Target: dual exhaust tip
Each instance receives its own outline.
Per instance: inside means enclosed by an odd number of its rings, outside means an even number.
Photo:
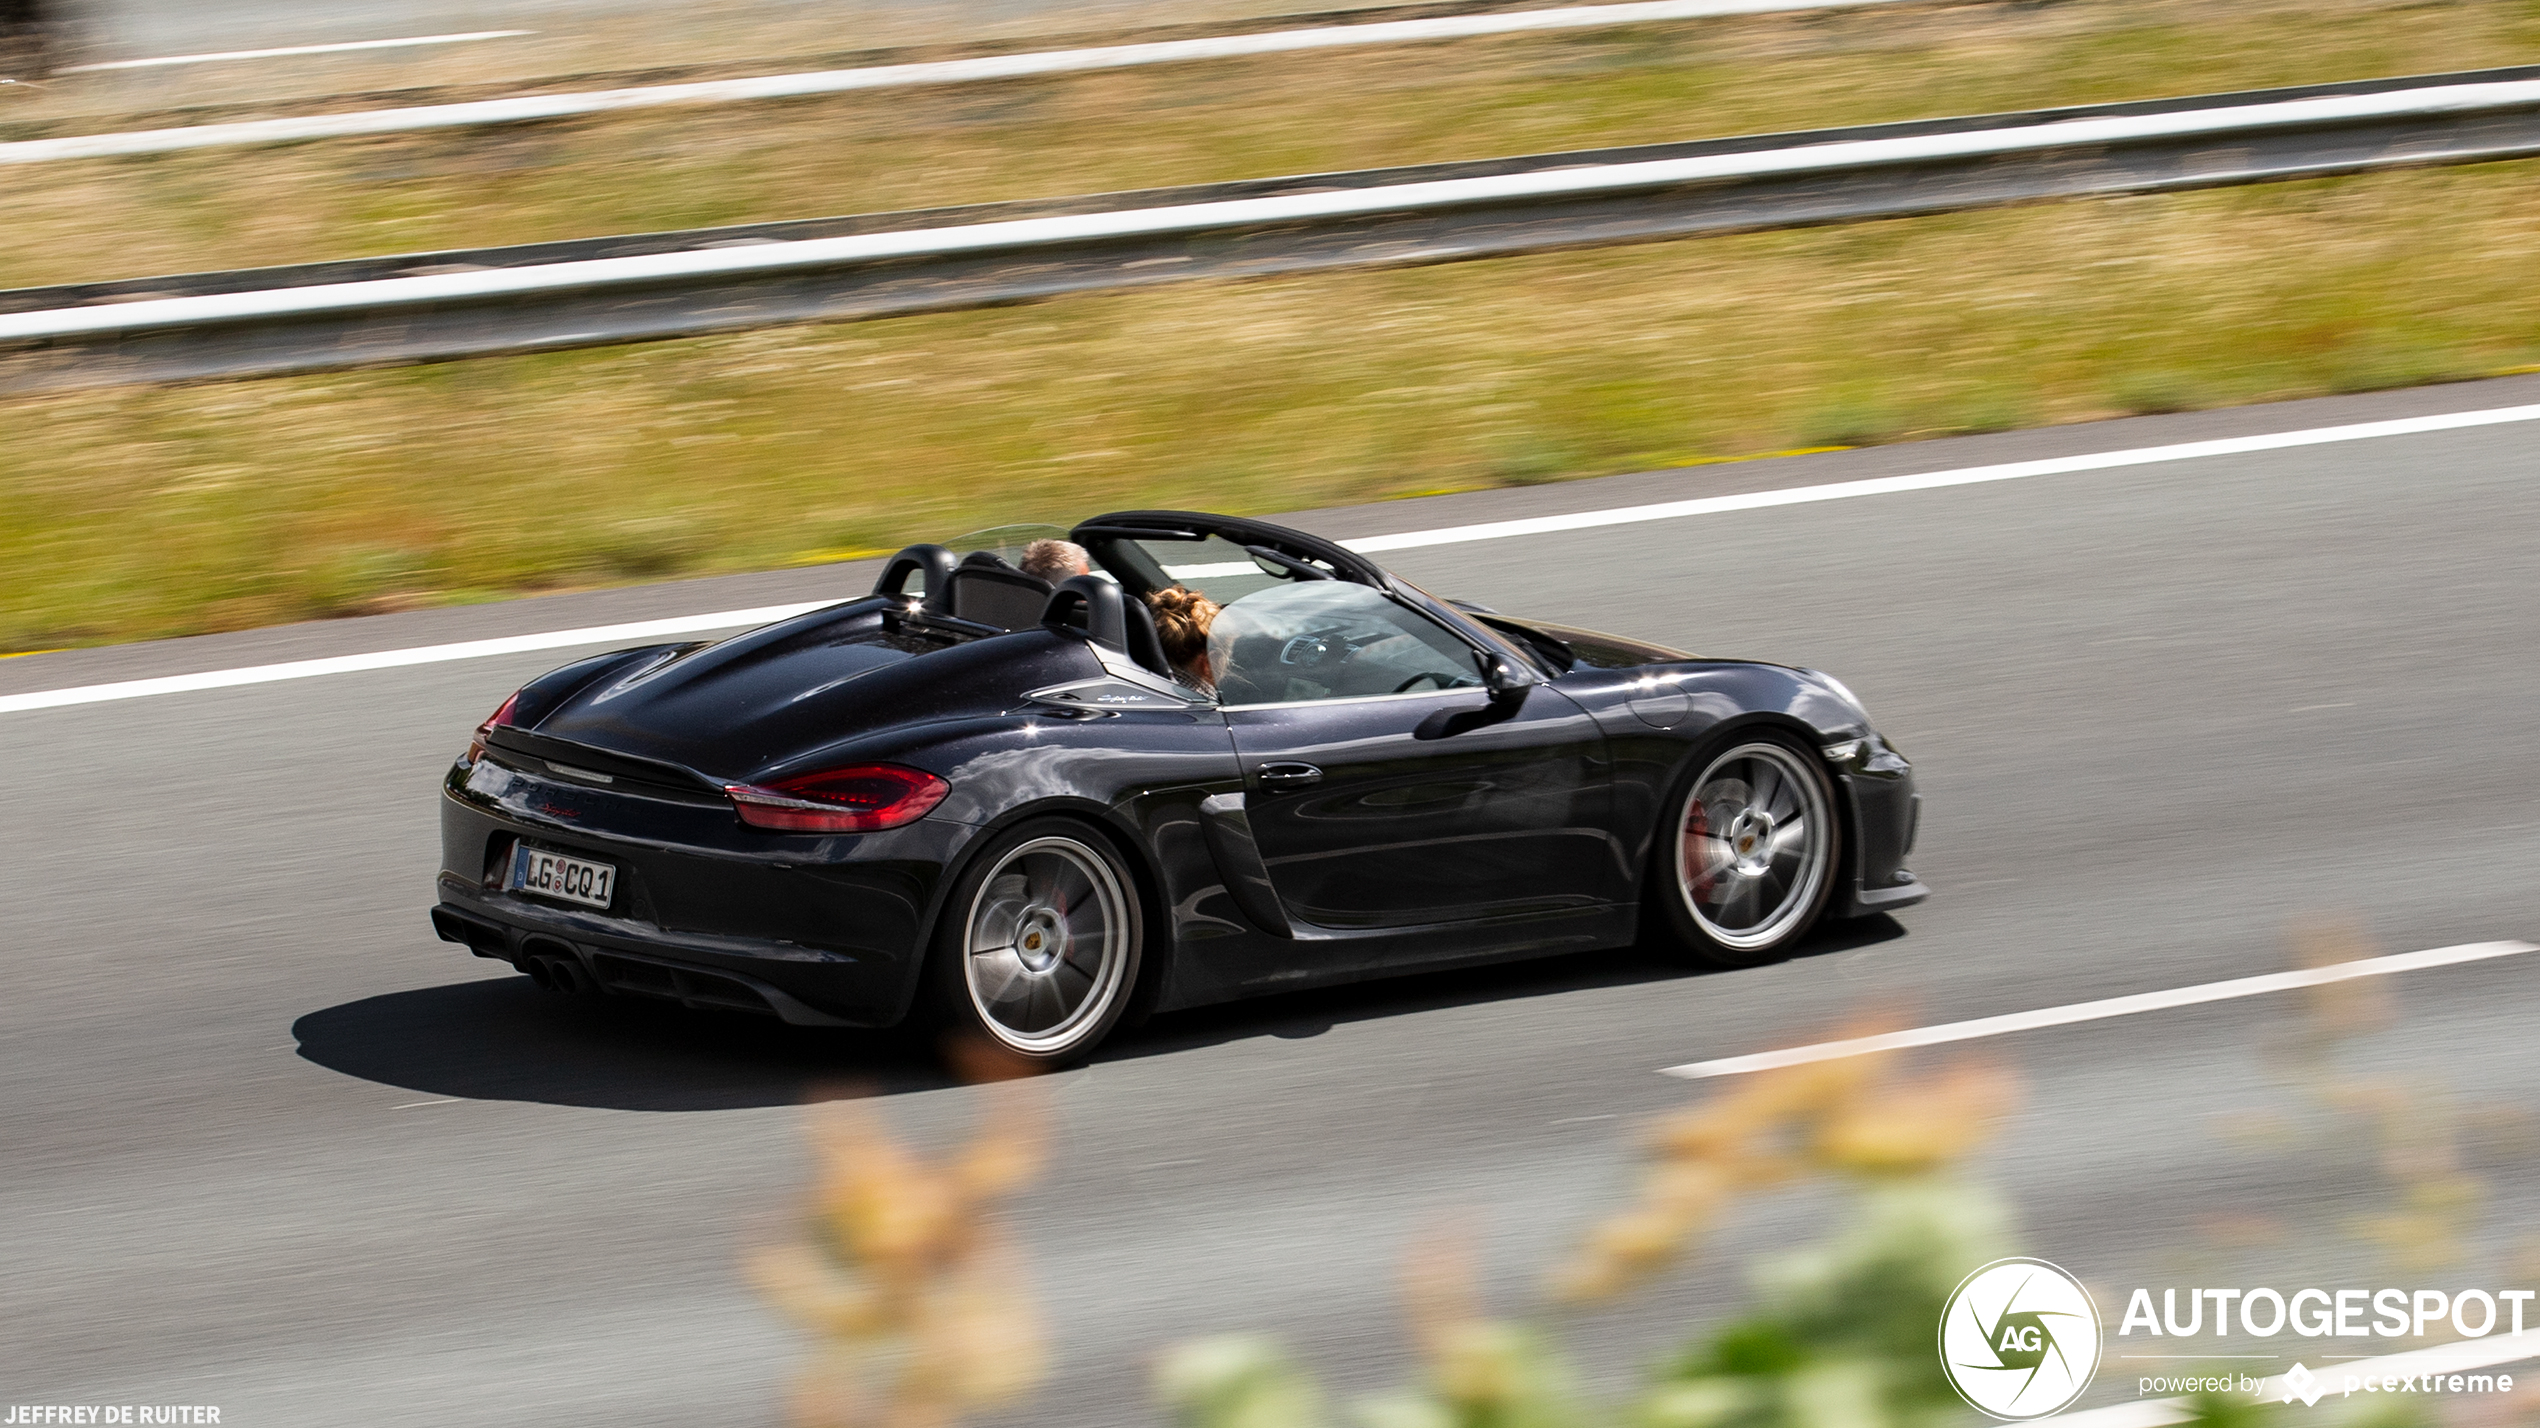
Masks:
[[[516,965],[542,989],[568,995],[597,995],[603,989],[575,953],[554,944],[531,943],[525,946]]]
[[[551,940],[535,937],[524,942],[516,956],[507,950],[508,935],[502,927],[439,905],[432,910],[431,920],[437,934],[445,940],[465,944],[478,956],[511,962],[543,989],[567,994],[598,995],[604,989],[570,946]]]

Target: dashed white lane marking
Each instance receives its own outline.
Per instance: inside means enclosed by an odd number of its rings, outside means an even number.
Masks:
[[[2327,1395],[2347,1397],[2346,1381],[2352,1377],[2360,1391],[2363,1382],[2407,1381],[2495,1367],[2540,1355],[2540,1328],[2463,1340],[2423,1349],[2343,1363],[2311,1375],[2311,1381]],[[2191,1400],[2182,1397],[2137,1401],[2055,1417],[2056,1428],[2160,1428],[2192,1418]],[[2251,1398],[2258,1402],[2287,1401],[2289,1388],[2284,1374],[2265,1379]],[[2392,1386],[2374,1391],[2407,1391]]]
[[[2407,952],[2306,969],[2228,980],[1914,1029],[1662,1068],[1665,1075],[1698,1079],[1753,1073],[1853,1056],[1928,1046],[2265,994],[2356,979],[2530,953],[2540,948],[2525,942],[2505,940]]]
[[[1716,514],[2298,448],[2540,420],[2540,404],[2526,405],[2003,464],[1418,531],[1342,541],[1348,548],[1371,553],[1670,520]],[[834,602],[810,602],[682,617],[7,695],[0,695],[0,714],[576,646],[628,642],[767,623]]]
[[[466,1098],[440,1098],[396,1105],[390,1109],[407,1109],[459,1103]]]
[[[57,73],[82,73],[176,66],[463,43],[532,35],[537,32],[522,30],[497,30],[361,41],[111,61],[62,67]]]

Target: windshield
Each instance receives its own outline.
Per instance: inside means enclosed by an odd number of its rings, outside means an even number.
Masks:
[[[1071,533],[1065,528],[1053,525],[1022,523],[993,527],[969,533],[943,543],[958,556],[982,550],[994,555],[1009,565],[1019,565],[1024,548],[1039,539],[1068,540]]]
[[[1366,586],[1329,580],[1276,584],[1236,598],[1217,615],[1208,635],[1208,654],[1222,700],[1230,704],[1272,703],[1379,695],[1480,685],[1479,664],[1471,647],[1430,620]]]

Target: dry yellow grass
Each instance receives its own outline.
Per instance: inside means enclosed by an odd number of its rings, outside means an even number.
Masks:
[[[1080,297],[1037,306],[381,372],[61,396],[9,405],[0,464],[0,649],[230,628],[412,602],[777,564],[1019,520],[1063,520],[1123,504],[1183,504],[1262,512],[1444,488],[1543,480],[1753,453],[2473,376],[2540,359],[2540,164],[2523,163],[2012,210],[1445,267]]]
[[[1991,5],[1798,15],[1255,59],[1009,83],[609,116],[541,125],[54,164],[12,170],[0,286],[20,286],[1018,198],[2253,87],[2540,60],[2540,0],[2303,0],[2078,0],[2049,6]]]

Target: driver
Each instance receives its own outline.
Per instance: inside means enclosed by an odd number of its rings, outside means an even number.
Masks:
[[[1215,675],[1208,658],[1209,631],[1222,607],[1205,596],[1176,584],[1155,591],[1147,597],[1164,653],[1179,680],[1212,697],[1217,693]]]

